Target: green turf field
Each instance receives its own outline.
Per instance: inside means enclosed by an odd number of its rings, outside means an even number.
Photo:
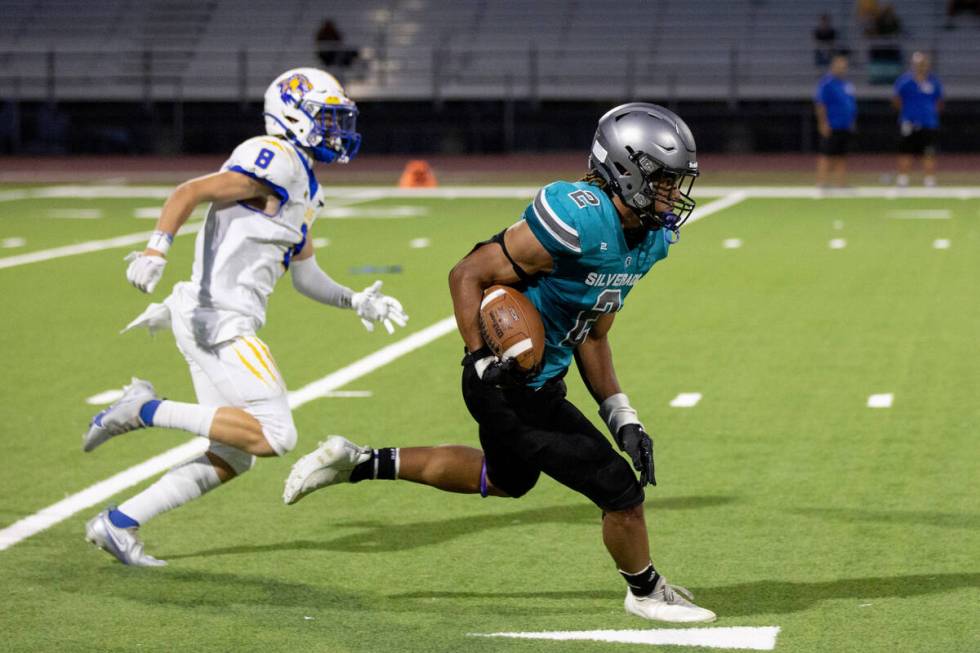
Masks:
[[[980,206],[978,199],[841,199],[749,199],[685,227],[681,241],[632,293],[611,334],[620,380],[655,438],[658,486],[647,491],[647,515],[658,569],[720,615],[716,626],[779,626],[777,652],[964,652],[980,650],[980,508],[978,489]],[[0,651],[603,651],[695,649],[606,643],[474,638],[471,633],[606,630],[665,628],[622,613],[624,586],[601,545],[598,509],[547,478],[519,501],[444,494],[429,488],[384,481],[331,488],[288,508],[279,499],[290,464],[332,432],[372,446],[478,442],[459,393],[461,341],[451,333],[341,388],[372,392],[369,398],[321,398],[296,409],[299,445],[285,460],[263,460],[245,477],[142,528],[148,552],[171,563],[163,569],[128,569],[83,541],[83,524],[106,500],[0,552]],[[94,411],[85,398],[120,386],[134,374],[151,380],[165,397],[192,400],[191,380],[169,334],[117,333],[148,301],[125,283],[123,257],[132,247],[121,247],[0,269],[0,349],[7,380],[0,405],[0,529],[189,439],[184,433],[156,429],[129,434],[83,456],[79,438]],[[527,199],[388,199],[350,205],[352,218],[318,220],[312,235],[330,239],[317,258],[337,280],[359,289],[380,277],[412,316],[408,327],[394,336],[364,332],[354,314],[316,305],[281,282],[262,335],[294,390],[452,314],[446,273],[472,245],[517,219]],[[159,205],[160,199],[61,199],[0,200],[0,259],[153,229],[153,220],[132,218],[135,209]],[[177,238],[158,298],[190,272],[193,235]],[[594,406],[573,372],[569,396],[598,422]],[[397,219],[357,216],[407,206],[420,215]],[[668,405],[679,393],[701,393],[697,406],[679,409]],[[354,274],[359,267],[398,265],[400,273]],[[872,394],[893,394],[891,408],[868,408]],[[68,209],[99,209],[102,217],[64,218]],[[148,484],[149,479],[111,499],[120,502]]]

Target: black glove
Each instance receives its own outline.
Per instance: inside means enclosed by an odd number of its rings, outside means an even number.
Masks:
[[[640,424],[630,423],[621,427],[616,435],[616,441],[621,450],[628,454],[632,460],[635,470],[640,473],[640,482],[641,486],[648,484],[656,486],[654,464],[653,443],[651,438],[644,430]]]
[[[526,374],[517,365],[515,359],[502,360],[496,357],[489,347],[484,347],[474,352],[467,353],[464,357],[462,362],[463,366],[472,365],[481,381],[489,385],[499,388],[513,388],[525,385],[526,381]]]

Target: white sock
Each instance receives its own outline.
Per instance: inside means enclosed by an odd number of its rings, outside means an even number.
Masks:
[[[898,174],[896,177],[896,184],[901,187],[908,186],[909,182],[909,176],[906,174]]]
[[[218,475],[207,456],[203,455],[170,470],[155,483],[119,506],[118,510],[143,525],[150,519],[162,513],[177,507],[197,498],[221,484]]]
[[[218,407],[164,400],[158,406],[152,420],[152,425],[158,427],[182,429],[203,437],[209,437],[210,428]]]

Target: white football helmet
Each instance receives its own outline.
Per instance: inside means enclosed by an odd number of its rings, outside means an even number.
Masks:
[[[317,161],[347,163],[355,156],[360,146],[361,136],[356,131],[356,120],[358,112],[355,102],[349,98],[341,84],[330,73],[314,68],[304,67],[289,70],[280,75],[267,89],[264,100],[264,112],[267,134],[285,137],[298,146],[309,150]]]

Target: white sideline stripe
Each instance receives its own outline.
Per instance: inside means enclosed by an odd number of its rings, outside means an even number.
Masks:
[[[870,395],[867,401],[867,407],[872,408],[889,408],[892,406],[894,397],[892,393],[885,393],[881,394],[874,394]]]
[[[949,249],[951,245],[951,241],[948,239],[936,239],[933,243],[933,247],[936,249]]]
[[[330,240],[327,238],[314,238],[313,241],[314,247],[319,248],[326,247],[330,244]]]
[[[166,469],[204,452],[209,444],[208,439],[196,437],[190,441],[112,476],[10,525],[0,531],[0,552],[5,549],[72,516],[82,510],[104,501],[114,495]],[[289,406],[294,409],[318,398],[325,396],[353,380],[361,377],[430,342],[455,329],[455,318],[450,316],[422,330],[383,348],[355,362],[289,394]]]
[[[893,219],[952,219],[952,211],[948,209],[924,209],[922,210],[894,210],[886,213],[886,217]]]
[[[690,646],[714,648],[760,650],[773,650],[780,629],[777,625],[768,627],[728,627],[673,629],[613,630],[576,631],[526,632],[472,633],[467,634],[474,637],[494,637],[567,641],[578,640],[637,644]]]
[[[694,392],[695,393],[680,393],[668,404],[672,407],[693,407],[697,405],[702,398],[702,394]]]
[[[152,231],[146,231],[126,235],[104,240],[90,241],[8,257],[0,258],[0,269],[7,268],[64,257],[93,252],[145,243],[152,234]],[[199,232],[204,223],[199,222],[185,225],[176,236]]]
[[[829,241],[828,246],[832,249],[844,249],[847,244],[845,239],[833,239]]]
[[[736,249],[741,247],[743,243],[742,239],[734,238],[730,238],[723,241],[723,248],[728,249]]]

